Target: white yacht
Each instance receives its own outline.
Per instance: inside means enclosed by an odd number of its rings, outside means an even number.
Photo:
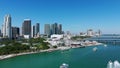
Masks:
[[[95,47],[94,46],[93,51],[97,51],[97,49],[99,48]]]
[[[107,68],[120,68],[120,64],[117,60],[113,62],[111,61],[109,61],[107,65]]]
[[[68,68],[70,66],[68,64],[64,63],[59,67],[62,68]]]
[[[106,43],[105,45],[104,43],[104,47],[107,47]]]
[[[107,65],[107,68],[113,68],[113,62],[110,60]]]

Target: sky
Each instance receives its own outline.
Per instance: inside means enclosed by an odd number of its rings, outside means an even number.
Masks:
[[[113,33],[120,34],[120,0],[0,0],[0,29],[1,27],[1,26],[4,21],[4,17],[6,14],[10,14],[12,18],[12,26],[14,26],[21,27],[24,20],[25,19],[31,19],[32,21],[32,25],[35,25],[36,23],[40,23],[40,27],[41,33],[44,33],[44,24],[52,24],[56,22],[60,24],[62,24],[64,32],[65,31],[69,31],[73,33],[85,32],[89,29],[94,29],[92,30],[96,31],[100,29],[103,33]]]

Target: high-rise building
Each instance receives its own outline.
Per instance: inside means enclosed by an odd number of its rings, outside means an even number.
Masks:
[[[55,23],[51,25],[51,33],[54,34],[58,34],[58,25],[59,24]]]
[[[9,14],[4,17],[3,32],[3,37],[6,38],[12,38],[12,34],[11,21],[11,16]]]
[[[0,28],[0,37],[2,35],[1,30]]]
[[[100,35],[101,37],[102,32],[101,34],[101,30],[99,30],[94,34],[99,37]]]
[[[29,19],[25,19],[22,25],[22,35],[27,35],[31,36],[31,20]]]
[[[88,29],[90,30],[87,30],[87,36],[94,36],[94,33],[92,29]]]
[[[24,35],[22,33],[22,27],[20,27],[20,36]]]
[[[35,26],[33,24],[32,29],[32,37],[35,37]]]
[[[58,34],[58,30],[59,32],[58,28],[58,24],[56,22],[54,25],[55,34]]]
[[[35,33],[36,35],[40,34],[40,24],[38,23],[36,23]]]
[[[51,24],[51,35],[54,34],[55,34],[54,24]]]
[[[62,34],[62,24],[59,24],[58,27],[58,34]]]
[[[4,30],[3,26],[4,27],[2,24],[1,33],[2,35],[3,33],[3,28]]]
[[[98,30],[98,34],[101,35],[102,34],[101,30]]]
[[[62,24],[59,24],[55,23],[51,25],[51,34],[62,34],[63,33],[62,30]]]
[[[0,30],[1,37],[2,36],[3,30],[3,24]]]
[[[50,24],[45,24],[44,29],[44,34],[48,36],[52,35],[51,34]]]
[[[20,34],[20,30],[19,27],[12,27],[12,37],[13,39],[17,39],[18,38]]]

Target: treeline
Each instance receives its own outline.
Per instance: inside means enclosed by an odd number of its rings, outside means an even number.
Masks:
[[[35,47],[36,47],[36,50],[40,50],[49,49],[51,47],[47,46],[50,44],[46,42],[43,42],[46,40],[43,38],[32,38],[30,39],[29,40],[30,46]]]
[[[43,42],[46,40],[43,38],[34,38],[36,39],[32,38],[30,39],[23,39],[18,41],[12,40],[7,40],[9,39],[3,40],[4,41],[0,42],[0,45],[6,45],[1,47],[0,48],[0,55],[14,54],[18,53],[27,52],[35,51],[47,49],[51,48],[48,46],[50,44],[46,42]],[[23,44],[26,43],[28,44]],[[34,48],[34,49],[33,50],[33,48]]]
[[[25,52],[30,50],[30,46],[21,44],[21,43],[16,42],[12,42],[10,43],[9,41],[9,45],[7,41],[7,43],[8,44],[3,47],[0,47],[0,55],[14,54],[17,53]]]

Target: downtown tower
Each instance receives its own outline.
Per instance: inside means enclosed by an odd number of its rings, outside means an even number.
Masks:
[[[4,19],[3,28],[2,26],[3,36],[4,38],[8,38],[11,39],[12,38],[12,34],[11,21],[11,17],[8,13],[8,15],[5,15]]]

